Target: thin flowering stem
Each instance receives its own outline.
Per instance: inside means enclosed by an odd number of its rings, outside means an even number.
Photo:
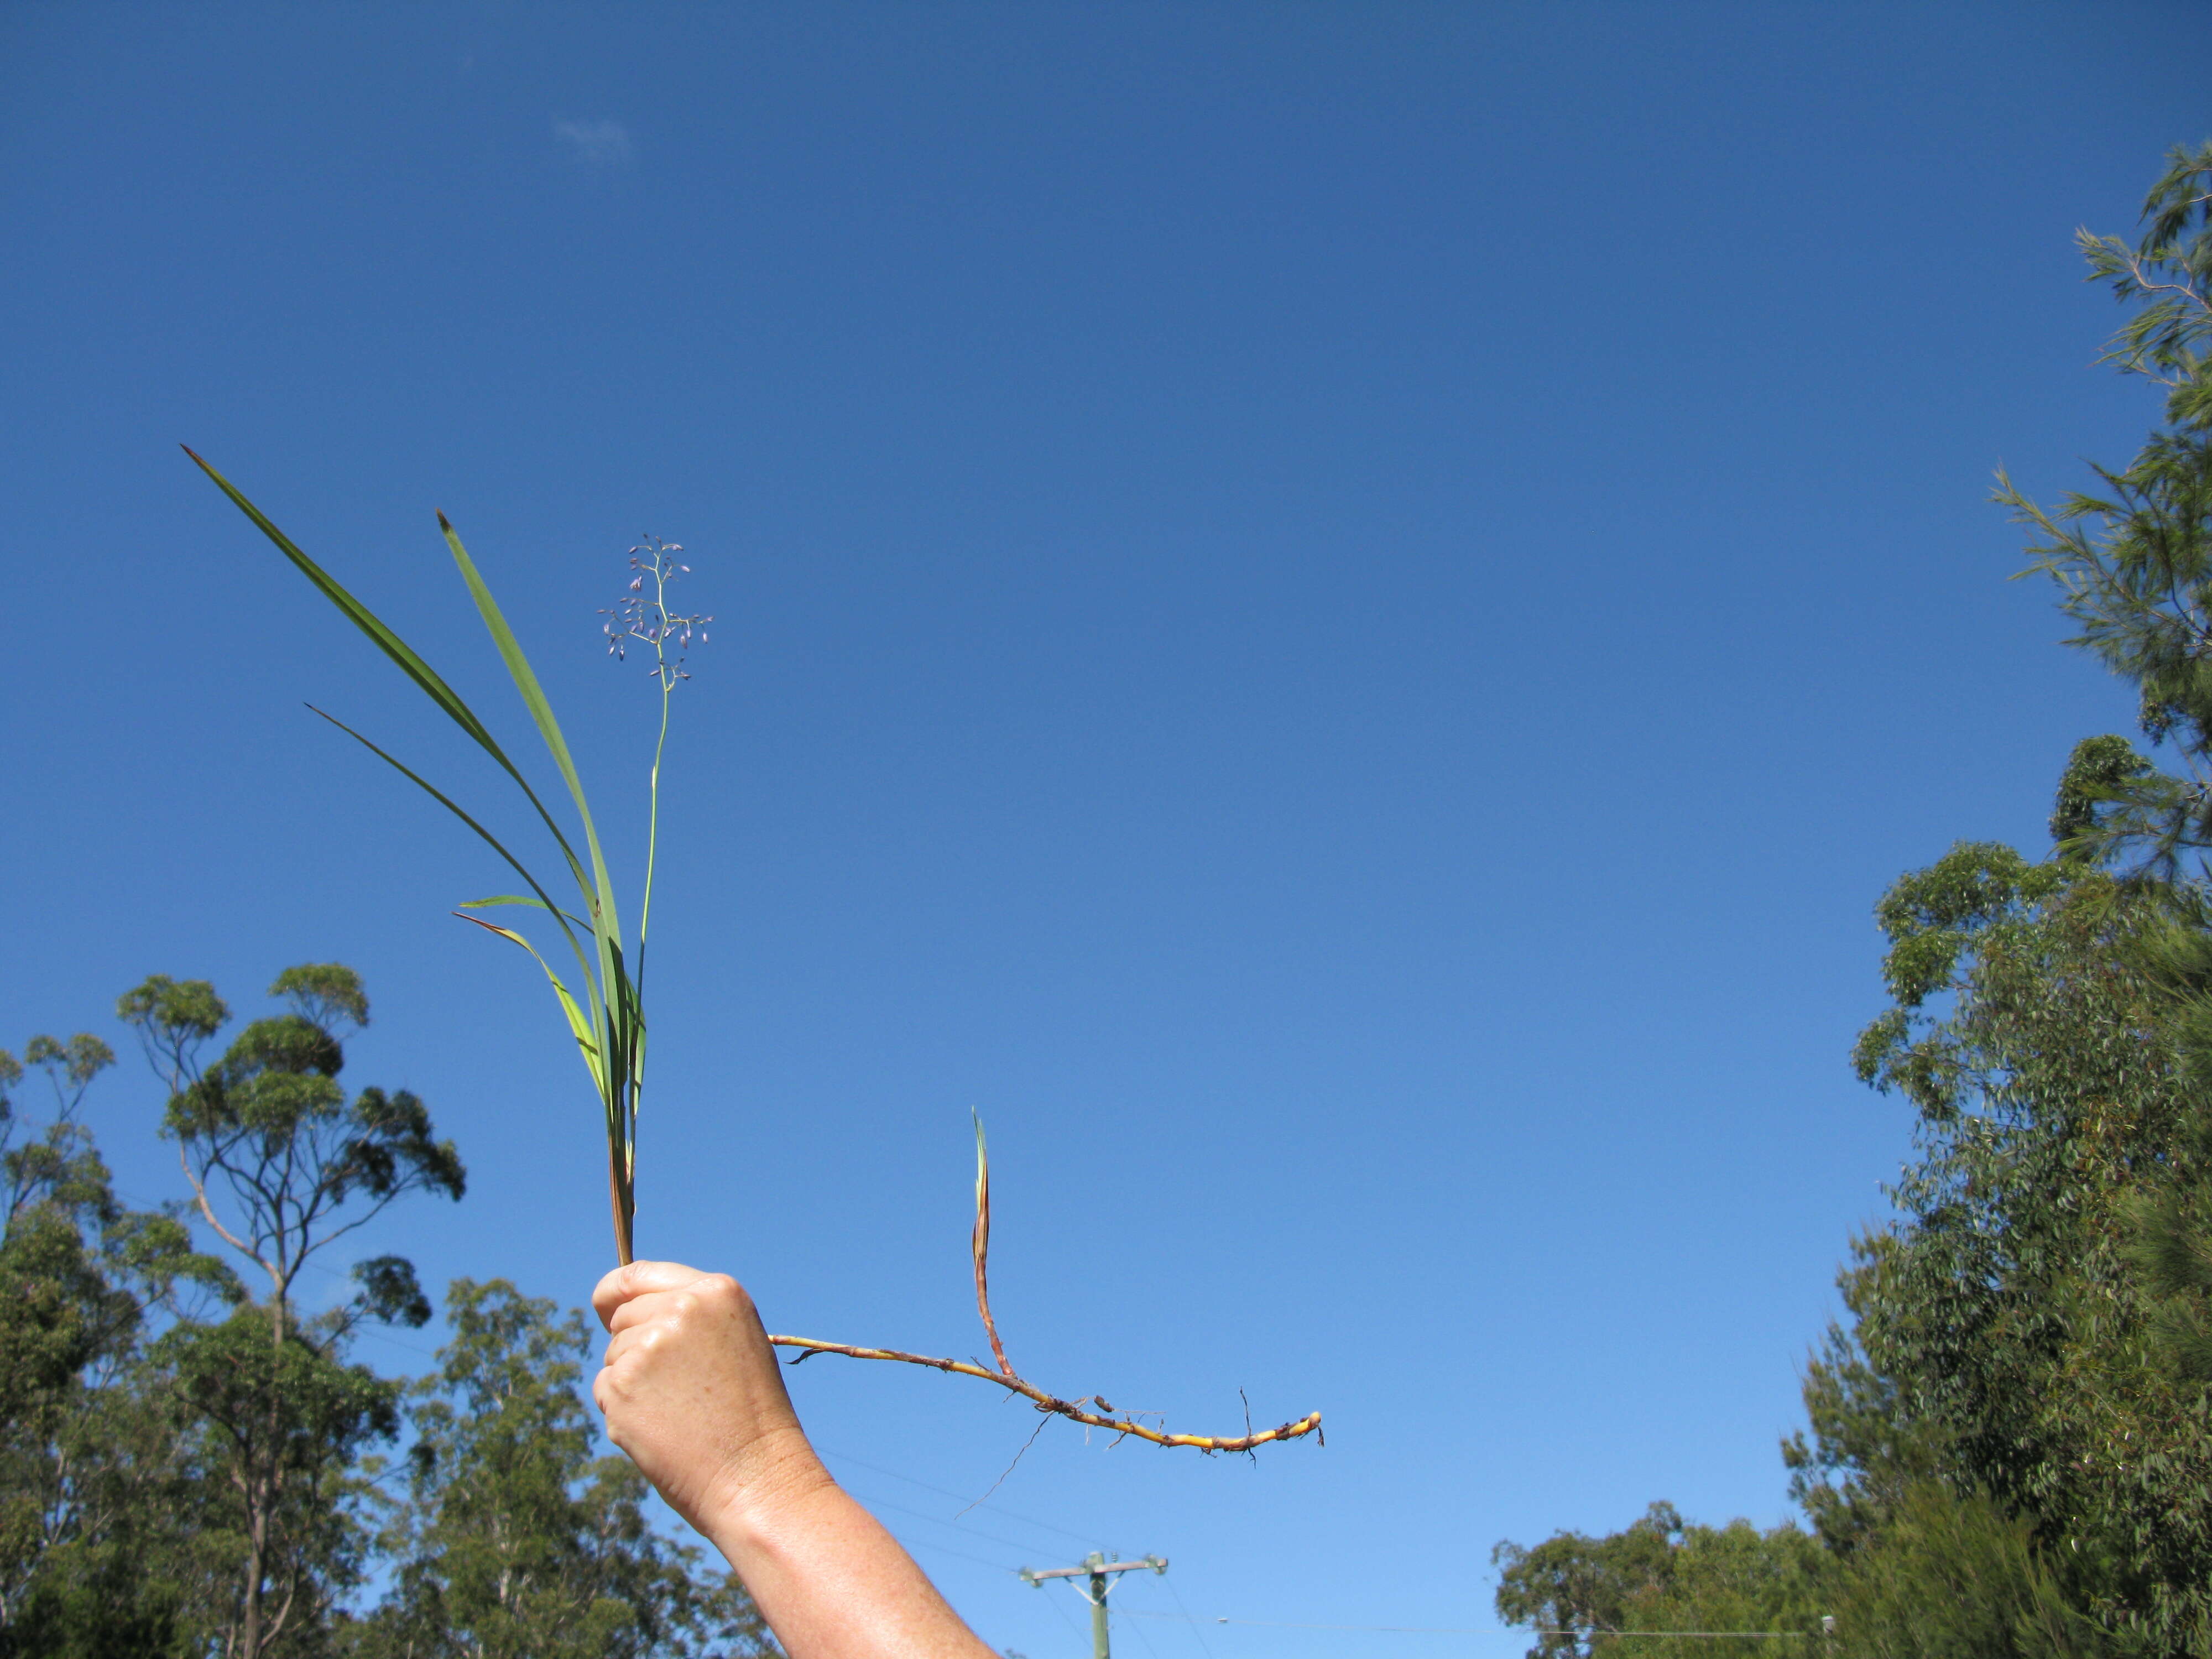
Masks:
[[[660,717],[650,775],[647,844],[639,928],[637,980],[641,993],[643,984],[657,851],[657,826],[661,763],[670,720],[672,684],[665,677],[660,684]]]
[[[623,661],[632,642],[651,647],[654,661],[648,672],[658,683],[662,708],[649,781],[648,833],[635,979],[641,991],[657,854],[658,807],[661,764],[669,725],[674,684],[690,678],[681,651],[689,647],[695,633],[704,644],[711,615],[681,615],[670,609],[669,590],[679,574],[689,574],[690,566],[676,562],[684,547],[649,535],[628,552],[631,578],[619,603],[600,612],[610,620],[603,625],[610,655]],[[672,641],[680,650],[672,657]]]

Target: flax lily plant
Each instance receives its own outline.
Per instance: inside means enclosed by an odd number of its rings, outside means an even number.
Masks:
[[[509,775],[554,839],[577,891],[580,915],[557,903],[545,885],[473,816],[383,748],[319,708],[313,709],[430,795],[487,843],[520,875],[529,891],[466,902],[454,913],[525,950],[544,972],[604,1106],[617,1255],[623,1265],[633,1261],[636,1127],[647,1036],[641,998],[657,837],[660,765],[674,685],[686,676],[680,652],[712,617],[678,615],[668,607],[669,584],[687,568],[673,562],[681,547],[653,540],[631,550],[631,583],[605,628],[611,653],[621,659],[634,647],[649,647],[662,705],[652,774],[645,876],[634,957],[628,953],[601,845],[574,761],[542,687],[477,568],[442,513],[438,521],[459,570],[576,809],[584,854],[465,701],[383,622],[309,557],[227,479],[187,447],[185,453],[309,580]],[[793,1364],[821,1354],[913,1364],[989,1382],[1027,1401],[1037,1413],[1165,1447],[1248,1453],[1261,1444],[1320,1435],[1320,1412],[1262,1429],[1227,1437],[1170,1433],[1154,1413],[1122,1411],[1100,1396],[1059,1397],[1021,1376],[1009,1361],[989,1300],[988,1269],[992,1210],[988,1152],[980,1118],[975,1124],[976,1177],[970,1249],[977,1308],[989,1342],[993,1364],[773,1334],[769,1342],[795,1352]],[[502,906],[540,910],[556,927],[575,963],[580,998],[523,934],[471,913]]]
[[[185,452],[296,568],[509,776],[551,836],[577,891],[578,913],[556,902],[544,884],[477,818],[386,750],[323,709],[315,711],[429,794],[488,844],[520,878],[529,890],[465,902],[454,913],[526,951],[545,974],[604,1108],[612,1218],[618,1261],[633,1260],[636,1129],[646,1054],[647,1030],[642,997],[659,800],[660,765],[674,685],[686,676],[679,651],[712,617],[677,616],[668,608],[668,584],[684,568],[672,561],[682,548],[653,540],[631,551],[632,582],[605,627],[611,653],[621,659],[633,645],[649,647],[662,703],[651,777],[647,859],[635,954],[627,951],[616,895],[584,788],[545,692],[482,575],[442,512],[438,523],[465,583],[576,810],[584,854],[474,710],[416,652],[301,549],[222,475],[187,447]],[[504,906],[543,911],[557,930],[576,964],[574,989],[523,933],[471,914]]]

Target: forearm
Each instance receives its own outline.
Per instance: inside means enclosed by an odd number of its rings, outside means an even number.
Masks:
[[[990,1652],[959,1618],[896,1540],[832,1479],[810,1450],[792,1457],[772,1481],[718,1509],[704,1530],[740,1576],[790,1659],[991,1659]]]

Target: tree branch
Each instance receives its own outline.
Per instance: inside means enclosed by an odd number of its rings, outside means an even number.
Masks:
[[[228,1243],[274,1275],[274,1271],[258,1254],[224,1227],[215,1213],[208,1199],[204,1183],[192,1169],[187,1155],[184,1141],[180,1138],[179,1144],[180,1164],[194,1192],[198,1206],[209,1224]]]

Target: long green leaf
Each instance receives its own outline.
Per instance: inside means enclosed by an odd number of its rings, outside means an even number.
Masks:
[[[457,908],[463,910],[503,906],[522,906],[549,911],[579,927],[588,927],[589,923],[583,919],[550,905],[541,898],[520,895],[498,895],[476,900],[460,902]]]
[[[604,1087],[600,1055],[592,1038],[592,1028],[571,994],[528,940],[520,933],[456,910],[453,914],[507,939],[526,951],[544,972],[563,1012],[574,1037],[595,1083]]]
[[[612,1163],[618,1168],[617,1189],[625,1209],[633,1202],[629,1187],[634,1176],[634,1115],[641,1069],[644,1037],[641,1009],[622,962],[622,933],[616,897],[583,787],[550,703],[498,605],[450,522],[440,513],[439,524],[459,569],[545,746],[566,782],[583,825],[597,891],[590,908],[599,962],[601,1035],[604,1068],[599,1079],[607,1114]]]
[[[554,905],[536,878],[502,843],[470,814],[435,787],[374,742],[325,711],[309,704],[310,710],[343,732],[432,797],[490,846],[538,893],[538,904],[560,919],[568,915]],[[601,997],[589,963],[566,919],[560,923],[582,972],[596,1018]]]
[[[603,1100],[617,1195],[618,1241],[627,1241],[635,1205],[635,1123],[647,1033],[636,987],[626,970],[615,893],[582,785],[550,702],[499,607],[448,520],[440,513],[439,523],[467,586],[580,815],[591,860],[590,873],[544,802],[466,702],[390,628],[305,553],[221,474],[186,446],[185,453],[290,562],[510,776],[554,838],[590,915],[588,922],[557,907],[534,875],[475,818],[404,763],[336,718],[316,710],[442,804],[504,859],[537,896],[501,896],[483,903],[515,903],[544,909],[556,919],[578,960],[588,1006],[581,1006],[527,940],[511,930],[456,912],[527,950],[549,976]],[[571,924],[590,927],[597,959],[596,972]]]
[[[427,662],[368,608],[313,560],[226,478],[188,446],[181,446],[186,453],[265,536],[349,619],[508,774],[530,801],[562,850],[580,889],[589,899],[592,890],[577,857],[560,828],[527,781],[469,706]],[[594,841],[593,852],[602,884],[605,878]]]
[[[556,717],[531,665],[489,588],[443,512],[438,514],[439,526],[482,617],[541,738],[567,785],[584,826],[601,912],[606,916],[608,931],[618,945],[622,936],[615,897],[584,790]]]

